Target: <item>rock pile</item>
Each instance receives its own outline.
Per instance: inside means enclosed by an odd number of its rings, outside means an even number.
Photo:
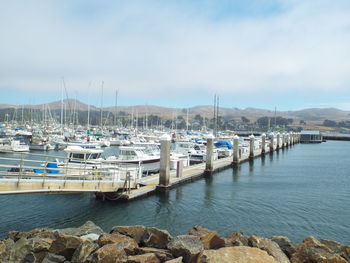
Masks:
[[[122,263],[214,263],[277,263],[343,263],[350,262],[350,247],[330,240],[318,240],[313,237],[306,237],[301,244],[293,244],[287,237],[277,236],[266,238],[254,236],[246,236],[240,232],[233,233],[227,237],[221,237],[217,232],[196,225],[188,234],[173,237],[165,230],[141,226],[118,226],[111,229],[110,233],[106,233],[92,222],[87,222],[79,228],[69,228],[56,230],[50,229],[35,229],[29,232],[10,231],[5,239],[0,242],[0,263]]]

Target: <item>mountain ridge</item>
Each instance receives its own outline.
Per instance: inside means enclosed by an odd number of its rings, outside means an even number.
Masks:
[[[198,105],[188,108],[175,108],[153,105],[136,105],[134,106],[118,106],[117,111],[131,114],[133,113],[141,116],[146,114],[151,115],[155,115],[171,117],[180,116],[178,115],[186,116],[188,111],[189,116],[192,118],[198,114],[204,117],[212,118],[214,109],[213,105]],[[346,111],[335,108],[306,108],[301,110],[289,111],[276,111],[276,116],[280,116],[286,118],[288,118],[317,121],[328,119],[333,120],[350,120],[350,111]],[[225,117],[239,118],[243,117],[254,119],[266,116],[271,117],[275,117],[275,111],[271,110],[249,107],[242,109],[231,107],[233,108],[225,107],[219,107],[219,115]],[[46,104],[30,105],[20,105],[0,104],[0,109],[42,109],[57,110],[61,109],[61,101],[55,101]],[[88,105],[78,100],[72,99],[64,99],[63,104],[68,110],[87,111],[89,107]],[[115,112],[116,108],[114,107],[102,107],[103,111]],[[90,110],[91,111],[100,111],[100,108],[90,105]]]

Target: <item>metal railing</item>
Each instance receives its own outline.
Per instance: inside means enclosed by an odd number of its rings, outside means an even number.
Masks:
[[[43,186],[47,180],[59,180],[64,182],[68,181],[81,181],[83,185],[85,181],[109,182],[113,184],[128,181],[128,188],[136,187],[142,175],[142,168],[140,164],[134,167],[127,165],[104,162],[96,161],[98,160],[88,161],[81,160],[81,162],[73,162],[66,157],[41,154],[25,153],[18,153],[19,157],[4,157],[0,156],[0,179],[3,180],[16,178],[18,183],[22,180],[42,180]]]

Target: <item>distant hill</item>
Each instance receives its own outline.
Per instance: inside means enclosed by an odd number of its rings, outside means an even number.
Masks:
[[[191,118],[198,114],[204,117],[211,118],[213,117],[213,106],[207,105],[194,106],[188,109],[186,108],[171,108],[152,105],[139,105],[135,106],[118,106],[118,112],[122,111],[131,114],[132,112],[141,116],[146,114],[162,116],[166,118],[171,118],[177,115],[185,116],[188,110],[190,119]],[[334,108],[311,108],[295,111],[277,111],[275,116],[280,116],[286,118],[292,118],[296,120],[315,121],[322,121],[326,119],[338,121],[343,120],[350,120],[350,111],[344,111]],[[244,109],[219,107],[219,116],[228,117],[238,119],[243,116],[253,121],[263,116],[273,117],[276,113],[272,110],[260,109],[254,108],[246,108]],[[82,111],[88,111],[88,105],[77,100],[71,99],[67,99],[63,101],[67,109]],[[42,109],[45,107],[51,110],[57,110],[61,109],[61,101],[57,101],[46,104],[36,105],[24,105],[24,109]],[[23,105],[18,105],[0,104],[0,109],[10,109],[14,108],[21,109]],[[115,111],[115,107],[107,107],[102,110],[113,112]],[[100,109],[94,106],[90,106],[90,111],[100,111]]]
[[[16,108],[21,109],[22,107],[25,109],[42,109],[46,107],[51,110],[57,110],[61,109],[61,101],[56,101],[49,103],[45,104],[31,105],[18,105],[0,104],[0,109],[11,108]],[[88,109],[88,105],[79,101],[80,100],[70,99],[64,99],[63,102],[67,109],[74,109],[74,108],[79,111],[87,111]],[[90,110],[92,111],[96,110],[100,110],[94,106],[90,106]]]

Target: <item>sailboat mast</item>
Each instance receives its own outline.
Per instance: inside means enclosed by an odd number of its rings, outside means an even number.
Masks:
[[[88,108],[87,123],[87,129],[89,132],[90,128],[90,92],[91,82],[89,83],[88,98]]]
[[[118,115],[118,90],[116,90],[115,106],[114,122],[114,126],[117,126],[118,122],[117,113]]]
[[[61,120],[60,118],[61,122],[61,135],[63,135],[63,95],[64,97],[63,92],[63,84],[64,83],[60,82],[61,90]]]
[[[102,110],[103,106],[103,89],[104,83],[102,80],[101,91],[101,106],[100,110],[101,116],[101,123],[100,125],[102,130],[103,124],[103,108]]]

